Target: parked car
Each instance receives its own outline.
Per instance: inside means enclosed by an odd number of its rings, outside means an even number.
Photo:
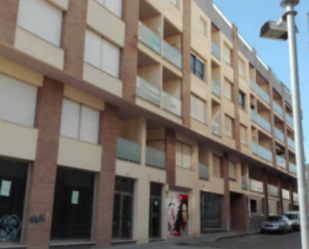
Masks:
[[[283,216],[279,215],[275,216],[269,216],[261,225],[261,233],[273,232],[279,232],[283,234],[288,232],[292,232],[292,224],[286,216],[282,215]]]
[[[286,212],[285,216],[287,216],[289,220],[290,220],[292,224],[291,224],[294,231],[300,231],[300,216],[299,211],[288,211],[290,212]]]

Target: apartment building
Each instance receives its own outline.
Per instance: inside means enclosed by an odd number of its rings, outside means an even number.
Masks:
[[[257,228],[265,216],[298,209],[298,203],[292,105],[290,92],[239,33],[237,27],[228,20],[210,0],[0,0],[0,249],[8,247],[34,249],[57,248],[99,248],[119,243],[144,243],[176,237],[197,236],[212,231],[248,230]]]

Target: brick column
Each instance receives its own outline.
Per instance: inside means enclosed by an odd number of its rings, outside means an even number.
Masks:
[[[170,129],[166,129],[166,170],[167,184],[170,186],[175,186],[176,184],[176,135],[175,131]]]
[[[268,197],[268,179],[267,170],[265,169],[263,169],[262,172],[263,185],[265,198],[264,202],[264,206],[265,216],[268,217],[269,215]]]
[[[191,101],[190,103],[191,89],[190,83],[191,71],[190,67],[191,45],[191,1],[183,1],[183,34],[182,41],[183,39],[182,50],[182,65],[183,69],[182,70],[183,74],[182,83],[182,97],[181,95],[182,103],[182,111],[183,125],[187,126],[188,128],[190,125],[190,118],[191,120],[190,111],[190,107]]]
[[[118,125],[119,121],[118,116],[118,108],[106,102],[105,109],[101,114],[100,121],[100,131],[99,142],[102,146],[102,151],[101,170],[96,180],[96,190],[94,223],[93,226],[94,227],[93,238],[98,248],[109,247],[111,243],[112,231],[113,214],[114,194],[115,175],[116,163],[116,153],[117,143]]]
[[[229,173],[229,154],[226,152],[223,153],[223,158],[222,162],[223,170],[224,188],[224,213],[226,229],[230,229],[231,227],[231,217],[230,198],[230,192]]]
[[[289,150],[287,136],[288,138],[287,132],[286,115],[286,110],[285,105],[286,107],[285,100],[285,89],[283,83],[281,83],[282,95],[282,99],[283,115],[283,119],[284,121],[283,126],[284,140],[285,146],[285,150],[287,165],[287,169],[289,173]]]
[[[278,176],[278,183],[279,199],[279,214],[281,214],[282,216],[283,212],[283,203],[282,188],[282,181],[281,176]]]
[[[130,103],[135,103],[136,83],[137,74],[138,52],[137,44],[138,42],[138,33],[139,11],[139,6],[140,0],[131,0],[129,1],[123,1],[123,20],[126,24],[125,37],[125,47],[123,48],[120,69],[121,79],[123,82],[123,98],[127,101],[132,102]]]
[[[1,0],[0,3],[0,41],[6,43],[13,46],[14,45],[15,37],[15,33],[17,21],[18,9],[19,4],[19,0]]]
[[[35,160],[31,168],[30,185],[29,183],[27,206],[25,221],[28,224],[24,224],[24,238],[27,248],[36,249],[49,249],[52,216],[54,196],[55,183],[57,167],[58,150],[59,142],[63,94],[63,84],[60,83],[45,77],[44,80],[43,87],[39,88],[38,94],[36,118],[36,125],[38,129],[38,138],[36,156]],[[34,216],[45,215],[46,218],[45,222],[33,227],[33,225],[27,222],[30,217],[36,215]]]
[[[233,92],[234,112],[234,117],[235,115],[234,122],[234,135],[236,146],[236,150],[240,151],[241,150],[240,131],[240,114],[238,97],[239,91],[239,84],[238,63],[238,31],[237,27],[233,24],[233,47],[234,45],[233,52],[233,56],[232,54],[233,59],[234,79]]]
[[[292,210],[293,212],[294,207],[294,203],[293,188],[293,184],[291,179],[289,182],[289,191],[291,203]]]
[[[62,47],[65,51],[64,66],[64,71],[65,71],[72,76],[81,79],[83,75],[84,51],[85,41],[86,23],[87,9],[88,1],[82,0],[69,0],[68,11],[64,12],[62,38]]]

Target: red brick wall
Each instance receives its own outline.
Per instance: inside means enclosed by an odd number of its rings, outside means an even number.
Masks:
[[[282,179],[279,175],[278,178],[278,182],[279,198],[279,214],[281,214],[282,216],[283,212],[283,203],[282,188]]]
[[[120,77],[123,82],[123,98],[127,101],[132,102],[130,103],[135,103],[136,84],[137,70],[137,66],[138,50],[137,46],[138,40],[138,31],[139,9],[139,0],[132,0],[128,1],[123,1],[123,19],[126,25],[125,38],[125,46],[122,52],[121,60],[120,71],[121,76]]]
[[[58,152],[61,117],[63,93],[63,84],[60,83],[45,77],[43,87],[39,88],[38,97],[36,119],[36,125],[38,128],[38,141],[37,145],[36,158],[31,169],[31,179],[29,189],[27,204],[28,208],[26,214],[25,222],[27,222],[28,218],[34,215],[39,215],[44,214],[46,217],[46,221],[34,227],[29,223],[25,224],[25,241],[27,248],[36,249],[49,249],[50,234],[54,196],[55,181],[56,177]]]
[[[231,230],[234,231],[245,231],[249,229],[249,219],[247,215],[246,204],[246,199],[245,195],[237,194],[231,194],[231,198],[230,202],[231,208]]]
[[[0,41],[3,42],[7,43],[11,45],[14,45],[15,35],[15,27],[16,29],[18,10],[19,0],[1,0],[0,3]]]
[[[225,226],[227,223],[231,224],[230,203],[230,193],[229,170],[229,155],[226,151],[225,153],[224,151],[222,161],[223,171],[224,189],[224,210]]]
[[[62,47],[65,51],[64,70],[73,77],[82,78],[83,72],[84,53],[85,37],[86,25],[87,7],[88,1],[82,0],[70,0],[69,3],[68,10],[64,14],[63,24],[62,39]]]
[[[264,168],[262,171],[262,176],[264,191],[264,197],[265,195],[264,204],[264,212],[265,216],[267,216],[268,218],[269,214],[268,197],[268,186],[267,188],[268,182],[268,175],[266,170]]]
[[[113,214],[114,194],[115,173],[116,163],[116,152],[118,128],[118,108],[110,104],[106,103],[105,110],[101,113],[100,132],[99,142],[102,146],[102,152],[101,171],[98,175],[96,183],[96,191],[94,227],[94,240],[99,248],[111,245]]]
[[[166,129],[166,168],[167,180],[167,184],[171,186],[175,186],[176,184],[176,132],[170,129]]]

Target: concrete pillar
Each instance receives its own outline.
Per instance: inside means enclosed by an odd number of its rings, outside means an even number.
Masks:
[[[190,209],[190,216],[193,218],[189,218],[191,222],[190,226],[192,230],[190,234],[195,237],[199,237],[201,233],[201,223],[200,204],[200,190],[195,188],[191,191],[189,207]]]
[[[269,212],[268,195],[268,179],[267,170],[265,169],[263,169],[262,172],[263,183],[265,200],[264,201],[264,208],[265,216],[267,217],[269,216]]]
[[[167,183],[170,187],[176,185],[176,135],[175,131],[170,129],[166,129],[166,169],[167,179]]]
[[[226,152],[224,152],[223,155],[223,163],[222,161],[223,167],[223,171],[224,189],[224,196],[223,200],[225,224],[225,227],[227,231],[230,231],[231,223],[231,216],[230,211],[231,213],[230,203],[230,199],[229,172],[229,154]]]
[[[282,188],[282,181],[281,176],[278,176],[278,183],[279,199],[279,214],[283,215],[283,203]]]
[[[142,144],[141,145],[141,164],[142,166],[146,166],[146,149],[147,131],[147,120],[144,118],[139,118],[138,121],[138,143]]]

